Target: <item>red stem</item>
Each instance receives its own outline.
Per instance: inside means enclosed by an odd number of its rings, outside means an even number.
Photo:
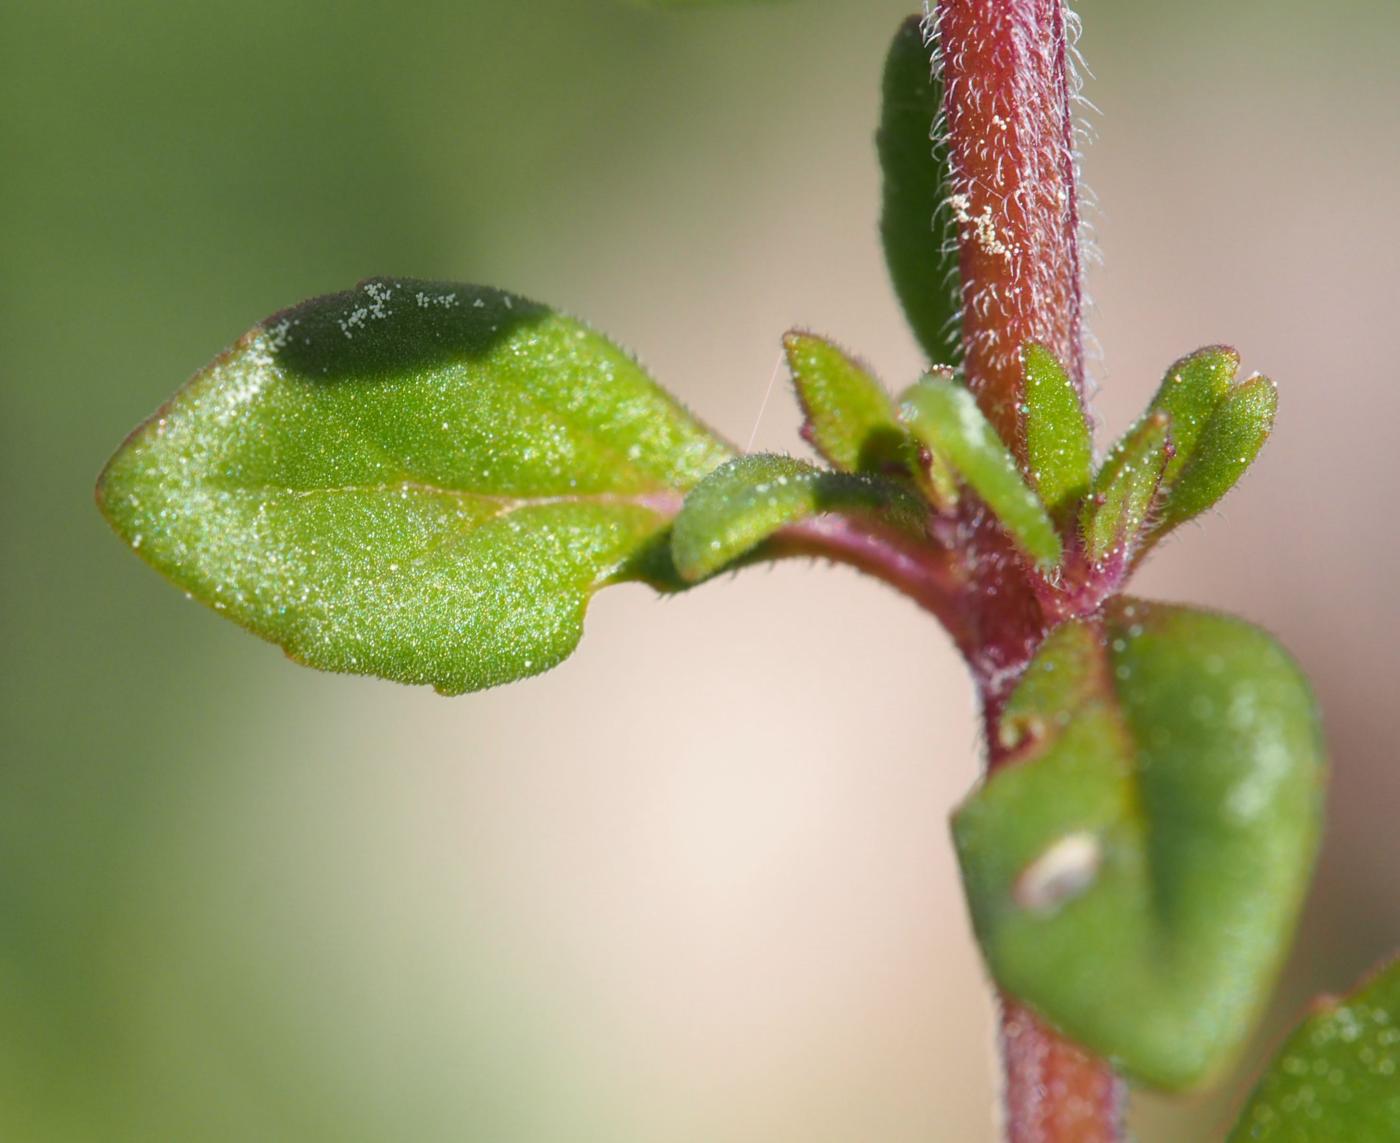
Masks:
[[[1003,996],[1000,1007],[1002,1054],[1007,1084],[1003,1093],[1008,1139],[1020,1143],[1114,1143],[1123,1138],[1121,1129],[1123,1086],[1108,1065],[1052,1032],[1030,1010]]]
[[[1028,339],[1042,342],[1063,362],[1082,389],[1083,373],[1078,205],[1067,29],[1062,0],[939,0],[936,27],[945,87],[945,113],[951,171],[951,207],[958,222],[966,376],[984,411],[1006,441],[1020,449],[1021,348]]]
[[[1063,0],[939,0],[935,19],[943,72],[953,211],[958,221],[966,379],[987,416],[1024,463],[1021,348],[1027,340],[1038,340],[1064,362],[1083,393],[1079,225],[1068,38]],[[1007,1137],[1013,1143],[1115,1143],[1122,1138],[1123,1087],[1109,1065],[1069,1043],[1017,1002],[1003,997],[1001,1019]],[[977,622],[971,663],[983,702],[990,770],[1006,761],[994,730],[1006,694],[1055,619],[1044,611],[1041,597],[985,513],[964,520],[979,572]]]
[[[817,516],[786,527],[771,539],[767,554],[770,558],[815,557],[841,562],[887,582],[936,617],[965,656],[970,658],[976,642],[969,609],[963,604],[969,588],[952,550],[921,539],[915,540],[904,531],[872,521],[832,514]]]

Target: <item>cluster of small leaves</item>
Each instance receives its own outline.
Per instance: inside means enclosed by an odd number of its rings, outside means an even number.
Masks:
[[[1172,529],[1209,509],[1234,485],[1258,453],[1272,428],[1277,396],[1271,381],[1258,375],[1234,387],[1239,357],[1227,347],[1206,348],[1174,364],[1142,419],[1112,447],[1096,473],[1093,469],[1092,435],[1076,384],[1048,350],[1032,342],[1023,347],[1024,472],[1019,472],[1010,449],[979,416],[967,392],[926,382],[913,397],[921,437],[935,451],[975,451],[979,461],[961,473],[1034,562],[1047,571],[1079,553],[1116,585],[1149,548]],[[879,148],[884,174],[882,236],[892,278],[914,333],[932,359],[957,364],[957,228],[944,200],[949,184],[947,149],[936,126],[941,111],[942,85],[930,62],[924,22],[912,17],[897,33],[885,64]]]
[[[1121,597],[1126,577],[1157,541],[1217,503],[1252,462],[1271,430],[1277,394],[1263,376],[1238,382],[1234,351],[1208,347],[1173,364],[1144,414],[1095,464],[1091,429],[1076,382],[1042,345],[1022,346],[1021,439],[1004,440],[984,414],[955,357],[955,230],[937,203],[947,184],[946,156],[929,130],[942,96],[917,19],[900,28],[886,64],[879,150],[886,180],[882,231],[893,280],[919,342],[936,362],[896,398],[861,363],[822,336],[793,331],[783,341],[807,439],[822,464],[774,454],[741,455],[657,387],[630,356],[583,324],[514,295],[479,287],[380,278],[267,318],[199,374],[122,446],[99,481],[99,505],[138,554],[189,593],[313,666],[423,684],[454,694],[537,674],[562,661],[579,641],[587,601],[598,588],[631,579],[673,592],[749,562],[823,550],[817,517],[839,516],[877,552],[892,545],[956,567],[961,607],[997,607],[978,593],[978,560],[959,549],[971,528],[997,529],[1047,610],[1047,636],[1000,716],[1000,746],[1017,756],[975,790],[955,815],[954,832],[976,932],[998,985],[1134,1077],[1165,1088],[1190,1087],[1220,1070],[1248,1034],[1288,941],[1311,868],[1319,830],[1323,755],[1311,694],[1298,670],[1270,637],[1236,620]],[[1283,1094],[1265,1084],[1248,1121],[1259,1139]]]

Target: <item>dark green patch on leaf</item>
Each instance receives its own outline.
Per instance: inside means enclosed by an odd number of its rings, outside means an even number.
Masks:
[[[826,471],[790,457],[760,454],[735,458],[712,473],[687,498],[672,532],[671,549],[677,574],[687,582],[699,581],[748,553],[782,527],[825,512],[849,512],[873,514],[918,534],[926,511],[919,499],[906,488],[879,478]]]
[[[637,573],[637,559],[667,527],[684,493],[731,453],[649,379],[632,358],[586,326],[519,297],[480,287],[384,279],[295,307],[261,323],[192,380],[117,452],[99,481],[99,501],[112,526],[151,564],[188,592],[311,666],[433,685],[445,694],[473,690],[542,672],[567,657],[579,639],[586,602],[597,587]]]
[[[1400,1140],[1400,961],[1394,961],[1345,999],[1326,1001],[1294,1031],[1255,1090],[1230,1138],[1230,1143],[1331,1143]]]
[[[901,27],[889,50],[884,72],[882,114],[876,141],[883,173],[882,239],[894,287],[917,339],[933,363],[957,365],[962,356],[957,317],[959,304],[955,223],[944,201],[948,193],[949,165],[946,145],[933,137],[933,128],[942,111],[943,85],[933,69],[920,18],[911,16]]]
[[[1066,1034],[1144,1083],[1175,1090],[1200,1084],[1227,1064],[1249,1034],[1291,935],[1316,850],[1322,795],[1323,753],[1312,696],[1296,666],[1269,636],[1239,621],[1187,609],[1118,599],[1097,619],[1066,623],[1049,637],[1011,698],[999,727],[1003,743],[1021,753],[992,775],[956,813],[953,827],[975,929],[993,975],[1003,989],[1033,1007]]]

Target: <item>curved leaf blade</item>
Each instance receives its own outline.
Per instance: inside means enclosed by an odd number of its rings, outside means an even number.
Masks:
[[[872,513],[914,532],[920,528],[925,511],[917,497],[901,486],[874,477],[828,472],[788,456],[757,454],[734,459],[714,471],[687,498],[672,530],[671,549],[676,571],[684,581],[693,583],[710,575],[748,553],[784,526],[827,512]]]
[[[1197,351],[1175,362],[1167,372],[1149,407],[1149,412],[1160,411],[1169,416],[1174,455],[1165,468],[1163,480],[1169,487],[1194,454],[1201,433],[1230,388],[1239,366],[1239,354],[1228,346],[1210,346]]]
[[[682,493],[730,455],[729,449],[651,382],[635,362],[601,335],[534,302],[478,287],[379,278],[346,293],[310,301],[262,322],[198,375],[121,447],[99,480],[98,501],[112,525],[146,560],[185,590],[312,667],[433,685],[446,694],[478,689],[544,671],[569,655],[579,639],[586,601],[598,586],[633,574],[630,561],[668,527]]]
[[[1166,493],[1156,531],[1163,534],[1213,507],[1235,485],[1257,456],[1271,433],[1277,410],[1278,394],[1273,382],[1263,375],[1257,375],[1231,389],[1218,405],[1201,432],[1191,456]]]
[[[955,814],[953,828],[975,929],[995,980],[1066,1033],[1142,1082],[1173,1090],[1197,1085],[1228,1063],[1250,1031],[1289,940],[1311,869],[1319,831],[1323,753],[1311,692],[1294,664],[1268,635],[1231,618],[1134,600],[1117,600],[1098,619],[1067,622],[1047,639],[1008,704],[999,728],[1003,743],[1021,754],[992,775]]]
[[[1391,962],[1347,997],[1324,1002],[1294,1031],[1253,1093],[1228,1143],[1335,1143],[1339,1140],[1400,1140],[1400,962]]]
[[[1080,526],[1086,549],[1094,562],[1103,563],[1116,555],[1127,561],[1136,548],[1158,495],[1164,469],[1169,460],[1168,446],[1169,428],[1167,415],[1158,411],[1142,419],[1112,450],[1095,478],[1092,493],[1081,510]]]
[[[944,377],[932,375],[923,378],[906,392],[900,407],[900,417],[936,458],[946,462],[986,504],[1020,548],[1045,569],[1058,565],[1062,552],[1061,540],[1043,504],[1023,479],[1014,458],[966,388]]]
[[[1030,477],[1047,509],[1054,516],[1082,498],[1090,488],[1093,472],[1093,448],[1090,427],[1082,407],[1078,391],[1065,369],[1045,347],[1031,341],[1023,349],[1026,412],[1024,422]]]
[[[784,336],[783,344],[793,383],[806,420],[801,433],[834,468],[846,472],[883,472],[892,464],[905,468],[908,434],[897,418],[893,400],[868,370],[829,340],[815,335],[794,331]]]
[[[935,135],[934,126],[942,114],[943,85],[932,64],[920,17],[911,17],[902,24],[888,52],[883,79],[883,100],[877,145],[883,176],[882,236],[886,260],[897,295],[919,343],[932,362],[957,366],[962,358],[959,319],[956,224],[946,204],[949,182],[949,161],[946,144]]]

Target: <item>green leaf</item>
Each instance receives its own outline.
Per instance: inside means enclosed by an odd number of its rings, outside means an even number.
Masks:
[[[672,531],[671,549],[677,574],[686,582],[697,582],[744,555],[785,526],[825,512],[872,513],[900,527],[919,533],[926,510],[916,496],[901,486],[873,477],[829,472],[787,456],[757,454],[734,459],[711,473],[687,498]]]
[[[686,491],[731,453],[651,381],[631,358],[597,333],[540,305],[492,289],[380,278],[349,292],[313,300],[266,320],[202,371],[122,446],[100,479],[98,501],[113,526],[143,558],[188,592],[311,666],[433,685],[446,694],[478,689],[545,671],[576,646],[588,597],[603,584],[643,574],[633,562],[667,527]]]
[[[1176,362],[1167,373],[1144,418],[1130,433],[1137,431],[1153,414],[1170,417],[1169,433],[1172,453],[1163,470],[1156,514],[1138,554],[1179,525],[1211,507],[1225,495],[1254,460],[1271,431],[1277,406],[1277,393],[1271,381],[1259,375],[1232,386],[1240,359],[1232,348],[1217,346],[1203,349]]]
[[[982,499],[1019,546],[1044,568],[1056,566],[1061,556],[1061,541],[1043,505],[1022,477],[1010,452],[982,413],[969,390],[944,376],[925,376],[905,393],[899,414],[921,443],[945,462]]]
[[[1053,516],[1086,495],[1092,479],[1093,448],[1090,427],[1073,382],[1062,366],[1046,348],[1031,341],[1024,346],[1023,357],[1025,376],[1025,426],[1028,464],[1031,478],[1043,502]]]
[[[953,829],[976,933],[996,981],[1069,1036],[1141,1081],[1172,1090],[1197,1085],[1227,1064],[1247,1037],[1289,942],[1315,855],[1320,823],[1324,760],[1313,699],[1297,667],[1270,637],[1240,621],[1191,610],[1119,598],[1094,619],[1068,622],[1051,634],[1020,682],[998,725],[1003,746],[1017,750],[955,813]]]
[[[1202,349],[1178,361],[1169,369],[1148,410],[1166,413],[1170,419],[1170,433],[1175,454],[1166,467],[1163,477],[1164,484],[1170,486],[1194,454],[1200,435],[1219,404],[1229,391],[1239,365],[1239,357],[1235,350],[1224,346],[1214,346]]]
[[[907,464],[908,433],[897,418],[894,403],[880,384],[864,367],[829,341],[815,335],[793,331],[784,336],[784,346],[793,382],[806,419],[801,433],[834,468],[847,472],[884,472],[893,464],[902,469]]]
[[[911,477],[930,501],[942,510],[956,503],[956,485],[947,466],[921,448],[897,415],[895,404],[880,384],[866,369],[832,343],[815,335],[793,332],[785,336],[784,343],[794,383],[805,417],[802,434],[828,462],[841,471]]]
[[[1327,1143],[1400,1140],[1400,963],[1397,959],[1344,999],[1324,1001],[1292,1034],[1254,1092],[1230,1138],[1230,1143]]]
[[[1277,391],[1272,381],[1263,376],[1255,376],[1230,390],[1220,402],[1200,433],[1191,456],[1166,493],[1156,531],[1163,534],[1212,507],[1231,489],[1254,460],[1272,430],[1277,408]]]
[[[1157,494],[1169,455],[1167,448],[1169,426],[1166,413],[1156,412],[1144,418],[1116,445],[1104,462],[1095,479],[1092,493],[1081,510],[1081,532],[1091,559],[1100,563],[1119,553],[1126,562],[1136,548]]]
[[[900,28],[890,48],[884,70],[882,114],[876,141],[883,173],[883,200],[881,227],[885,255],[895,289],[917,339],[932,362],[956,365],[961,362],[956,226],[946,204],[949,181],[949,162],[946,145],[932,130],[942,111],[943,84],[934,71],[919,17],[909,17]]]

